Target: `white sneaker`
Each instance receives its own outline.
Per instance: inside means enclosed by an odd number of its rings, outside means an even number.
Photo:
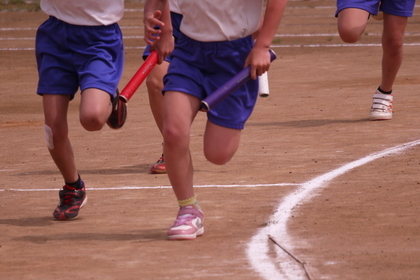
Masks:
[[[373,96],[373,102],[370,113],[370,120],[388,120],[392,119],[393,109],[393,95],[391,94],[384,94],[377,90]]]

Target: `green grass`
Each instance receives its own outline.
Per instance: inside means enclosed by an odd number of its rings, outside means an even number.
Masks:
[[[0,12],[13,11],[32,11],[30,12],[40,11],[40,0],[0,0]],[[141,3],[145,1],[146,0],[128,0],[125,2],[130,3]],[[70,0],[65,0],[68,1],[72,1]]]
[[[273,39],[272,44],[281,44],[282,40],[282,38],[277,37]]]
[[[0,11],[4,12],[7,11],[39,11],[40,9],[39,0],[30,1],[24,0],[0,0]]]

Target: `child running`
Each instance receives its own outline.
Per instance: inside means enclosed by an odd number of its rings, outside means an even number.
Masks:
[[[167,71],[170,62],[170,58],[168,55],[161,64],[155,66],[149,74],[146,80],[146,84],[148,92],[150,107],[154,118],[160,133],[162,133],[163,119],[162,105],[163,99],[162,91],[163,87],[163,78]],[[175,41],[178,36],[179,30],[179,26],[183,16],[179,13],[178,4],[177,6],[178,0],[168,0],[169,4],[170,14],[172,26],[172,35]],[[164,155],[163,152],[161,156],[157,162],[150,166],[149,173],[152,174],[166,174],[166,167],[165,162]],[[147,45],[143,54],[143,59],[146,59],[150,54],[151,49],[151,45]]]
[[[408,18],[413,15],[416,0],[337,0],[337,7],[336,16],[339,18],[337,24],[339,33],[342,40],[348,43],[353,43],[359,40],[365,30],[369,16],[373,15],[375,19],[383,20],[382,47],[383,52],[382,59],[382,75],[380,84],[373,96],[373,102],[370,112],[370,120],[388,120],[392,119],[393,111],[393,98],[392,91],[395,80],[403,59],[403,42],[405,29],[407,25]]]
[[[53,217],[58,220],[67,220],[77,218],[81,207],[86,203],[87,199],[85,185],[78,173],[75,162],[73,150],[68,135],[68,128],[67,115],[69,103],[74,97],[79,88],[81,92],[80,111],[80,122],[87,131],[98,131],[107,123],[112,128],[120,128],[125,122],[126,108],[124,103],[118,101],[117,87],[122,74],[124,57],[122,34],[117,22],[122,18],[124,11],[124,0],[107,0],[99,1],[93,0],[73,1],[51,0],[41,0],[40,4],[41,8],[49,17],[37,30],[36,39],[36,55],[39,77],[37,92],[42,98],[45,121],[44,127],[48,150],[64,180],[64,187],[59,192],[59,202],[53,213]]]
[[[268,71],[270,64],[269,48],[280,24],[287,0],[268,0],[264,14],[264,0],[235,0],[231,1],[219,0],[178,0],[178,7],[182,18],[179,35],[174,49],[170,56],[171,62],[164,78],[163,123],[164,152],[167,174],[178,202],[179,208],[176,220],[167,232],[169,239],[194,239],[204,233],[204,215],[196,198],[193,185],[193,164],[189,147],[191,126],[200,108],[201,100],[216,90],[246,66],[250,65],[251,80],[218,104],[207,113],[207,120],[204,136],[204,155],[210,162],[220,165],[229,162],[239,147],[241,131],[252,112],[258,96],[258,84],[257,77]],[[163,16],[168,9],[167,0],[147,0],[144,8],[145,40],[157,49],[159,54],[158,64],[170,53],[166,48],[161,49],[160,44],[167,45],[161,41],[169,42],[172,40],[166,34],[171,28],[170,17]],[[259,30],[254,42],[252,34]],[[162,27],[157,31],[153,28],[157,25]],[[263,21],[260,29],[260,20],[263,15]]]

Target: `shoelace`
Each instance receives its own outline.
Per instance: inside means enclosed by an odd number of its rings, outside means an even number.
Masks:
[[[74,198],[78,195],[77,191],[67,190],[69,191],[65,192],[62,198],[62,205],[73,205],[74,203]]]
[[[65,195],[62,200],[62,204],[65,205],[73,205],[73,202],[74,196],[70,195]]]
[[[164,163],[164,157],[162,157],[164,156],[160,157],[160,159],[155,163],[158,164]]]

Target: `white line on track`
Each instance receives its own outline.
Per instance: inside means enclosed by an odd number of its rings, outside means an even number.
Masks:
[[[349,163],[339,168],[326,173],[302,184],[299,188],[289,195],[285,197],[269,221],[274,221],[263,228],[253,237],[248,245],[247,251],[247,255],[254,269],[265,279],[274,279],[278,280],[287,279],[304,279],[303,272],[296,269],[296,265],[295,261],[285,254],[280,248],[276,248],[276,258],[273,258],[272,251],[270,251],[270,241],[268,236],[271,235],[289,250],[293,249],[293,238],[288,234],[287,227],[287,223],[294,209],[297,205],[308,201],[315,195],[315,191],[319,191],[335,178],[353,169],[361,166],[377,159],[399,153],[420,144],[420,140],[417,140],[399,145],[367,156]]]
[[[231,185],[197,185],[196,188],[224,188],[245,187],[250,188],[254,187],[277,186],[297,186],[298,188],[292,193],[284,198],[273,215],[269,219],[270,223],[265,227],[259,230],[257,234],[251,238],[251,240],[246,251],[247,256],[254,270],[258,272],[263,279],[274,279],[278,280],[289,279],[297,279],[302,278],[303,273],[299,271],[294,260],[284,253],[281,248],[275,248],[276,258],[271,257],[269,246],[270,242],[268,236],[272,236],[289,250],[293,249],[293,238],[287,233],[287,223],[294,209],[297,205],[308,201],[315,195],[315,191],[319,191],[331,181],[337,177],[344,174],[353,169],[361,166],[377,159],[396,154],[420,144],[420,140],[405,143],[367,156],[346,164],[341,167],[326,173],[302,184],[283,183],[273,184]],[[122,187],[100,188],[89,188],[89,190],[103,191],[106,190],[131,190],[154,189],[168,189],[172,187],[168,186],[124,186]],[[0,192],[5,191],[25,192],[42,191],[55,191],[58,189],[0,189]]]
[[[273,45],[270,47],[275,48],[313,48],[332,47],[379,47],[382,45],[380,44],[303,44],[301,45]],[[36,49],[32,48],[0,48],[0,51],[33,51]],[[132,49],[131,50],[143,49],[146,47],[142,46],[139,46],[141,47],[125,47],[126,50]],[[407,46],[420,46],[420,43],[405,43],[402,45]]]
[[[298,186],[302,184],[286,183],[278,183],[276,184],[261,184],[239,185],[195,185],[194,188],[233,188],[237,187],[244,188],[265,187],[288,186]],[[132,190],[155,189],[168,189],[173,188],[170,186],[124,186],[120,187],[98,188],[90,187],[86,189],[90,191],[117,190]],[[58,188],[52,189],[15,189],[0,189],[0,191],[6,191],[25,192],[29,192],[50,191],[56,191]]]
[[[362,44],[356,43],[354,44],[313,44],[293,45],[273,45],[270,47],[275,48],[291,48],[295,47],[296,48],[300,47],[305,48],[311,48],[330,47],[380,47],[383,45],[379,43],[377,44]],[[402,45],[407,46],[420,46],[420,43],[405,43]]]
[[[337,37],[340,35],[337,33],[309,33],[305,34],[276,34],[275,36],[276,38],[295,37]],[[24,41],[31,40],[35,41],[35,37],[0,37],[0,41]],[[136,35],[132,35],[130,36],[123,36],[124,41],[125,40],[136,39],[142,40],[144,36]],[[410,36],[414,37],[416,36],[420,36],[420,32],[412,32],[408,33],[405,33],[404,36]],[[366,35],[364,35],[364,37],[371,36],[382,36],[382,33],[370,33]]]
[[[332,37],[330,36],[338,37],[340,33],[281,33],[279,34],[275,34],[275,37]],[[11,40],[9,41],[18,40],[35,40],[35,37],[0,37],[0,40]],[[143,39],[143,35],[126,35],[122,37],[125,39]],[[407,32],[403,34],[405,35],[403,36],[420,36],[420,32]],[[370,32],[363,36],[365,37],[370,36],[382,36],[382,33],[374,32]],[[18,28],[14,29],[10,28],[11,31],[14,31],[23,30]],[[132,26],[130,27],[126,27],[129,28],[134,29],[137,27]],[[125,29],[123,26],[121,29]],[[140,26],[137,28],[141,28]]]

